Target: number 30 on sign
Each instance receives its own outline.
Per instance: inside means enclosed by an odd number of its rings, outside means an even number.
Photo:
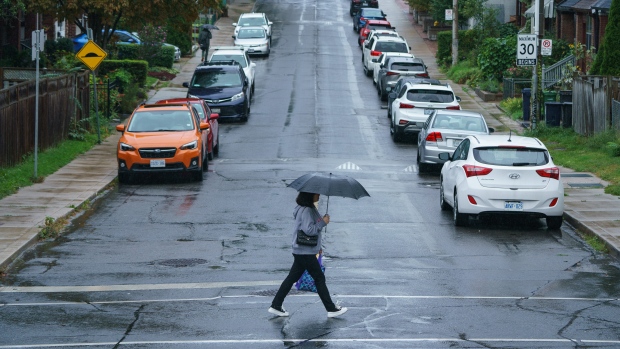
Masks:
[[[517,48],[517,66],[535,66],[537,62],[537,39],[536,35],[522,35],[518,35]]]

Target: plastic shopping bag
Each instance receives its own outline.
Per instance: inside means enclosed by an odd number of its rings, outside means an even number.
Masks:
[[[304,271],[304,272],[300,278],[295,284],[297,290],[314,292],[316,293],[317,291],[315,283],[308,271]],[[322,254],[318,254],[317,257],[323,273],[325,273],[325,268],[322,262]]]

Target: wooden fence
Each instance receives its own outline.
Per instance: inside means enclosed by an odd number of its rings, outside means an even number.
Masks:
[[[89,71],[43,79],[39,80],[39,91],[38,140],[39,150],[44,150],[68,138],[71,122],[74,120],[79,121],[89,117],[90,92],[89,85]],[[36,86],[35,80],[23,82],[0,91],[0,167],[12,166],[21,162],[24,156],[34,152],[35,118]],[[76,100],[80,103],[81,108],[77,105]]]
[[[573,129],[580,134],[589,136],[606,131],[614,127],[612,120],[612,99],[620,100],[620,78],[608,76],[580,76],[573,79],[572,111]]]

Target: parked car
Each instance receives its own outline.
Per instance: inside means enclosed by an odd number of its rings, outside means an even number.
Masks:
[[[400,76],[413,76],[423,78],[429,78],[427,68],[422,59],[418,58],[398,57],[389,57],[383,65],[376,66],[375,71],[379,69],[377,76],[377,90],[381,100],[383,101],[387,100],[387,95],[391,90]]]
[[[391,25],[389,21],[385,20],[367,20],[365,25],[360,29],[358,37],[358,45],[362,45],[368,37],[369,33],[373,30],[378,30],[376,29],[385,30],[394,30],[395,28]],[[403,40],[405,39],[401,37]]]
[[[269,21],[265,13],[253,13],[244,13],[240,15],[237,22],[232,24],[235,27],[233,36],[237,36],[240,28],[250,26],[260,26],[264,28],[266,32],[269,39],[271,39],[272,33],[272,26],[273,22]]]
[[[429,115],[436,109],[441,109],[460,110],[460,97],[455,96],[453,91],[449,84],[437,85],[406,83],[398,96],[394,96],[391,109],[392,111],[390,127],[390,133],[394,142],[398,142],[402,137],[408,134],[417,134],[421,130]]]
[[[429,171],[434,164],[443,164],[445,161],[438,158],[439,153],[447,152],[451,155],[463,139],[470,135],[485,135],[494,132],[493,128],[488,127],[482,114],[473,111],[437,109],[430,115],[420,131],[418,135],[418,140],[417,163],[420,173]]]
[[[362,60],[364,72],[368,76],[372,76],[377,63],[372,61],[373,58],[377,58],[384,52],[390,52],[409,53],[410,48],[405,40],[401,38],[385,37],[376,37],[364,44]]]
[[[199,121],[198,111],[188,103],[181,103],[177,104],[143,104],[137,107],[129,118],[126,124],[117,125],[116,130],[122,133],[117,146],[118,178],[120,183],[127,183],[133,175],[142,173],[165,172],[190,172],[197,181],[203,181],[203,171],[208,169],[207,153],[203,146],[203,130],[209,129],[209,123]]]
[[[372,19],[377,20],[386,20],[386,15],[381,9],[368,7],[362,7],[353,17],[353,30],[359,33],[360,29],[367,23],[365,22]]]
[[[358,12],[360,8],[365,7],[379,8],[378,0],[351,0],[350,5],[350,15],[353,16]]]
[[[545,218],[549,229],[557,229],[561,227],[564,208],[564,191],[559,168],[555,166],[547,149],[541,141],[535,138],[507,135],[477,135],[464,138],[452,155],[447,152],[438,154],[441,159],[446,161],[442,167],[440,181],[440,206],[442,210],[448,210],[452,207],[454,225],[463,226],[468,224],[470,216],[500,215],[501,214]]]
[[[199,118],[199,122],[205,122],[209,124],[209,128],[207,130],[203,130],[203,147],[206,151],[208,160],[213,160],[213,158],[219,156],[219,121],[218,123],[219,114],[213,113],[210,108],[204,100],[197,98],[175,98],[171,99],[166,99],[155,102],[157,104],[167,104],[190,103],[195,108],[198,113]]]
[[[115,30],[113,35],[117,40],[117,44],[136,44],[141,45],[142,41],[136,34],[123,30]],[[74,52],[78,52],[88,41],[86,33],[82,33],[72,39],[74,47]],[[170,46],[174,47],[175,51],[174,60],[179,61],[181,57],[181,52],[180,48],[174,45],[166,43],[161,44],[165,46]]]
[[[270,40],[264,28],[259,26],[255,26],[251,27],[249,26],[240,28],[235,36],[233,36],[234,41],[234,45],[243,47],[247,50],[249,54],[258,54],[266,56],[269,56],[270,52]]]
[[[377,64],[377,65],[380,69],[375,69],[373,72],[373,84],[377,84],[378,75],[381,70],[381,67],[385,64],[386,60],[390,57],[405,57],[414,58],[414,55],[409,53],[391,52],[384,52],[386,53],[382,53],[376,58],[372,58],[372,62]]]
[[[366,36],[364,40],[360,42],[359,37],[358,38],[358,46],[362,47],[365,42],[370,40],[373,37],[378,36],[382,37],[386,36],[398,38],[399,37],[405,39],[397,33],[393,28],[387,28],[383,27],[380,29],[372,29],[366,34],[365,32],[364,35]],[[361,32],[360,35],[362,35]]]
[[[223,62],[236,61],[243,69],[246,76],[249,80],[251,90],[251,94],[253,97],[255,90],[255,77],[256,63],[252,62],[247,49],[239,46],[218,46],[213,49],[213,52],[207,62]]]
[[[415,77],[401,76],[396,83],[388,95],[387,112],[387,119],[391,118],[392,112],[391,107],[394,99],[401,94],[402,89],[407,88],[406,83],[424,84],[437,85],[443,85],[439,80],[435,79],[419,78]]]
[[[213,113],[219,113],[219,120],[230,119],[237,119],[243,121],[247,121],[250,113],[251,95],[251,90],[249,80],[245,75],[243,68],[235,61],[227,62],[207,62],[197,67],[192,77],[190,82],[184,82],[183,86],[188,88],[187,98],[200,98],[205,100],[211,109]]]

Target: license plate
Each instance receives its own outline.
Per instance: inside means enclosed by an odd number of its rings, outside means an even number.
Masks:
[[[518,201],[505,201],[505,205],[504,206],[505,210],[514,211],[523,211],[523,206],[522,202]]]
[[[455,147],[457,147],[461,142],[461,140],[456,140],[456,139],[452,141],[452,145]]]
[[[424,112],[425,115],[429,115],[435,110],[433,109],[425,109]]]
[[[159,168],[165,167],[165,160],[161,159],[153,159],[151,160],[150,161],[150,167]]]
[[[362,6],[363,5],[364,6],[368,6],[368,3],[367,2],[363,2]]]
[[[220,113],[220,109],[218,108],[213,108],[211,109],[212,113]]]

